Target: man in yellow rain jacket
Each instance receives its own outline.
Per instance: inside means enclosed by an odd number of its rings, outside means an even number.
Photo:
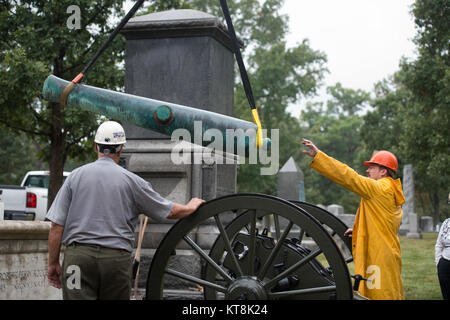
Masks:
[[[329,179],[351,191],[361,196],[361,201],[357,211],[353,229],[349,229],[346,234],[352,237],[352,250],[356,273],[370,280],[360,282],[359,293],[370,299],[383,300],[404,299],[404,294],[401,276],[401,254],[398,233],[403,213],[401,207],[405,200],[402,190],[400,179],[393,180],[392,175],[397,172],[398,161],[393,154],[387,151],[375,152],[370,161],[363,162],[368,167],[367,172],[368,177],[362,176],[346,165],[328,156],[317,148],[311,141],[303,139],[302,143],[310,150],[303,150],[304,153],[314,158],[310,165],[314,169]]]

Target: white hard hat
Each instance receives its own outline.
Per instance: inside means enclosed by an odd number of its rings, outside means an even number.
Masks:
[[[126,139],[125,132],[122,126],[118,122],[112,121],[106,121],[100,125],[96,133],[95,138],[95,143],[105,145],[117,145],[126,143]]]

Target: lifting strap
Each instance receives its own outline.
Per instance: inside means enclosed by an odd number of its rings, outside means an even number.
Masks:
[[[87,64],[83,69],[64,89],[60,97],[60,105],[67,105],[67,99],[70,93],[75,87],[83,78],[87,72],[89,68],[93,65],[98,58],[106,49],[109,45],[115,38],[122,28],[135,13],[145,0],[138,0],[123,19],[121,20],[119,24],[111,34],[109,37]]]
[[[263,144],[263,140],[262,127],[254,99],[251,86],[245,66],[242,57],[240,49],[231,18],[226,0],[220,0],[221,7],[227,24],[229,34],[233,44],[236,60],[239,68],[242,81],[243,85],[251,110],[254,122],[257,126],[257,147],[260,148]]]
[[[260,148],[263,144],[263,140],[262,127],[258,112],[256,108],[251,86],[243,60],[238,42],[232,22],[226,0],[220,0],[221,7],[227,24],[230,37],[232,41],[236,58],[244,88],[251,110],[253,119],[257,127],[257,147]],[[71,92],[75,87],[84,77],[88,70],[114,39],[122,28],[135,13],[145,0],[138,0],[111,34],[107,40],[99,49],[93,57],[83,69],[64,89],[60,97],[60,105],[66,105],[68,97]]]

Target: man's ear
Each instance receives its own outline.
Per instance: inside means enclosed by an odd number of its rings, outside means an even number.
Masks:
[[[123,150],[123,145],[124,144],[120,145],[120,148],[118,152],[117,151],[118,156],[120,156]]]

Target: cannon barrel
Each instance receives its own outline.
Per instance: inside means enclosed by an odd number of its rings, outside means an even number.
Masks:
[[[128,94],[81,84],[77,84],[70,93],[67,99],[67,105],[79,108],[99,114],[121,121],[158,132],[170,136],[176,129],[184,129],[189,132],[192,143],[199,143],[199,133],[202,138],[207,130],[214,129],[219,131],[210,131],[208,135],[217,139],[217,132],[221,133],[222,144],[213,142],[215,148],[222,147],[222,151],[238,153],[240,150],[244,150],[247,157],[250,148],[256,148],[256,124],[243,120],[209,111],[157,100]],[[51,102],[58,102],[65,87],[70,83],[51,74],[44,82],[43,91],[43,98]],[[206,146],[211,145],[211,140],[201,138],[201,145]],[[264,149],[270,145],[270,139],[265,138],[263,145]],[[233,150],[227,149],[227,144],[233,146]]]

